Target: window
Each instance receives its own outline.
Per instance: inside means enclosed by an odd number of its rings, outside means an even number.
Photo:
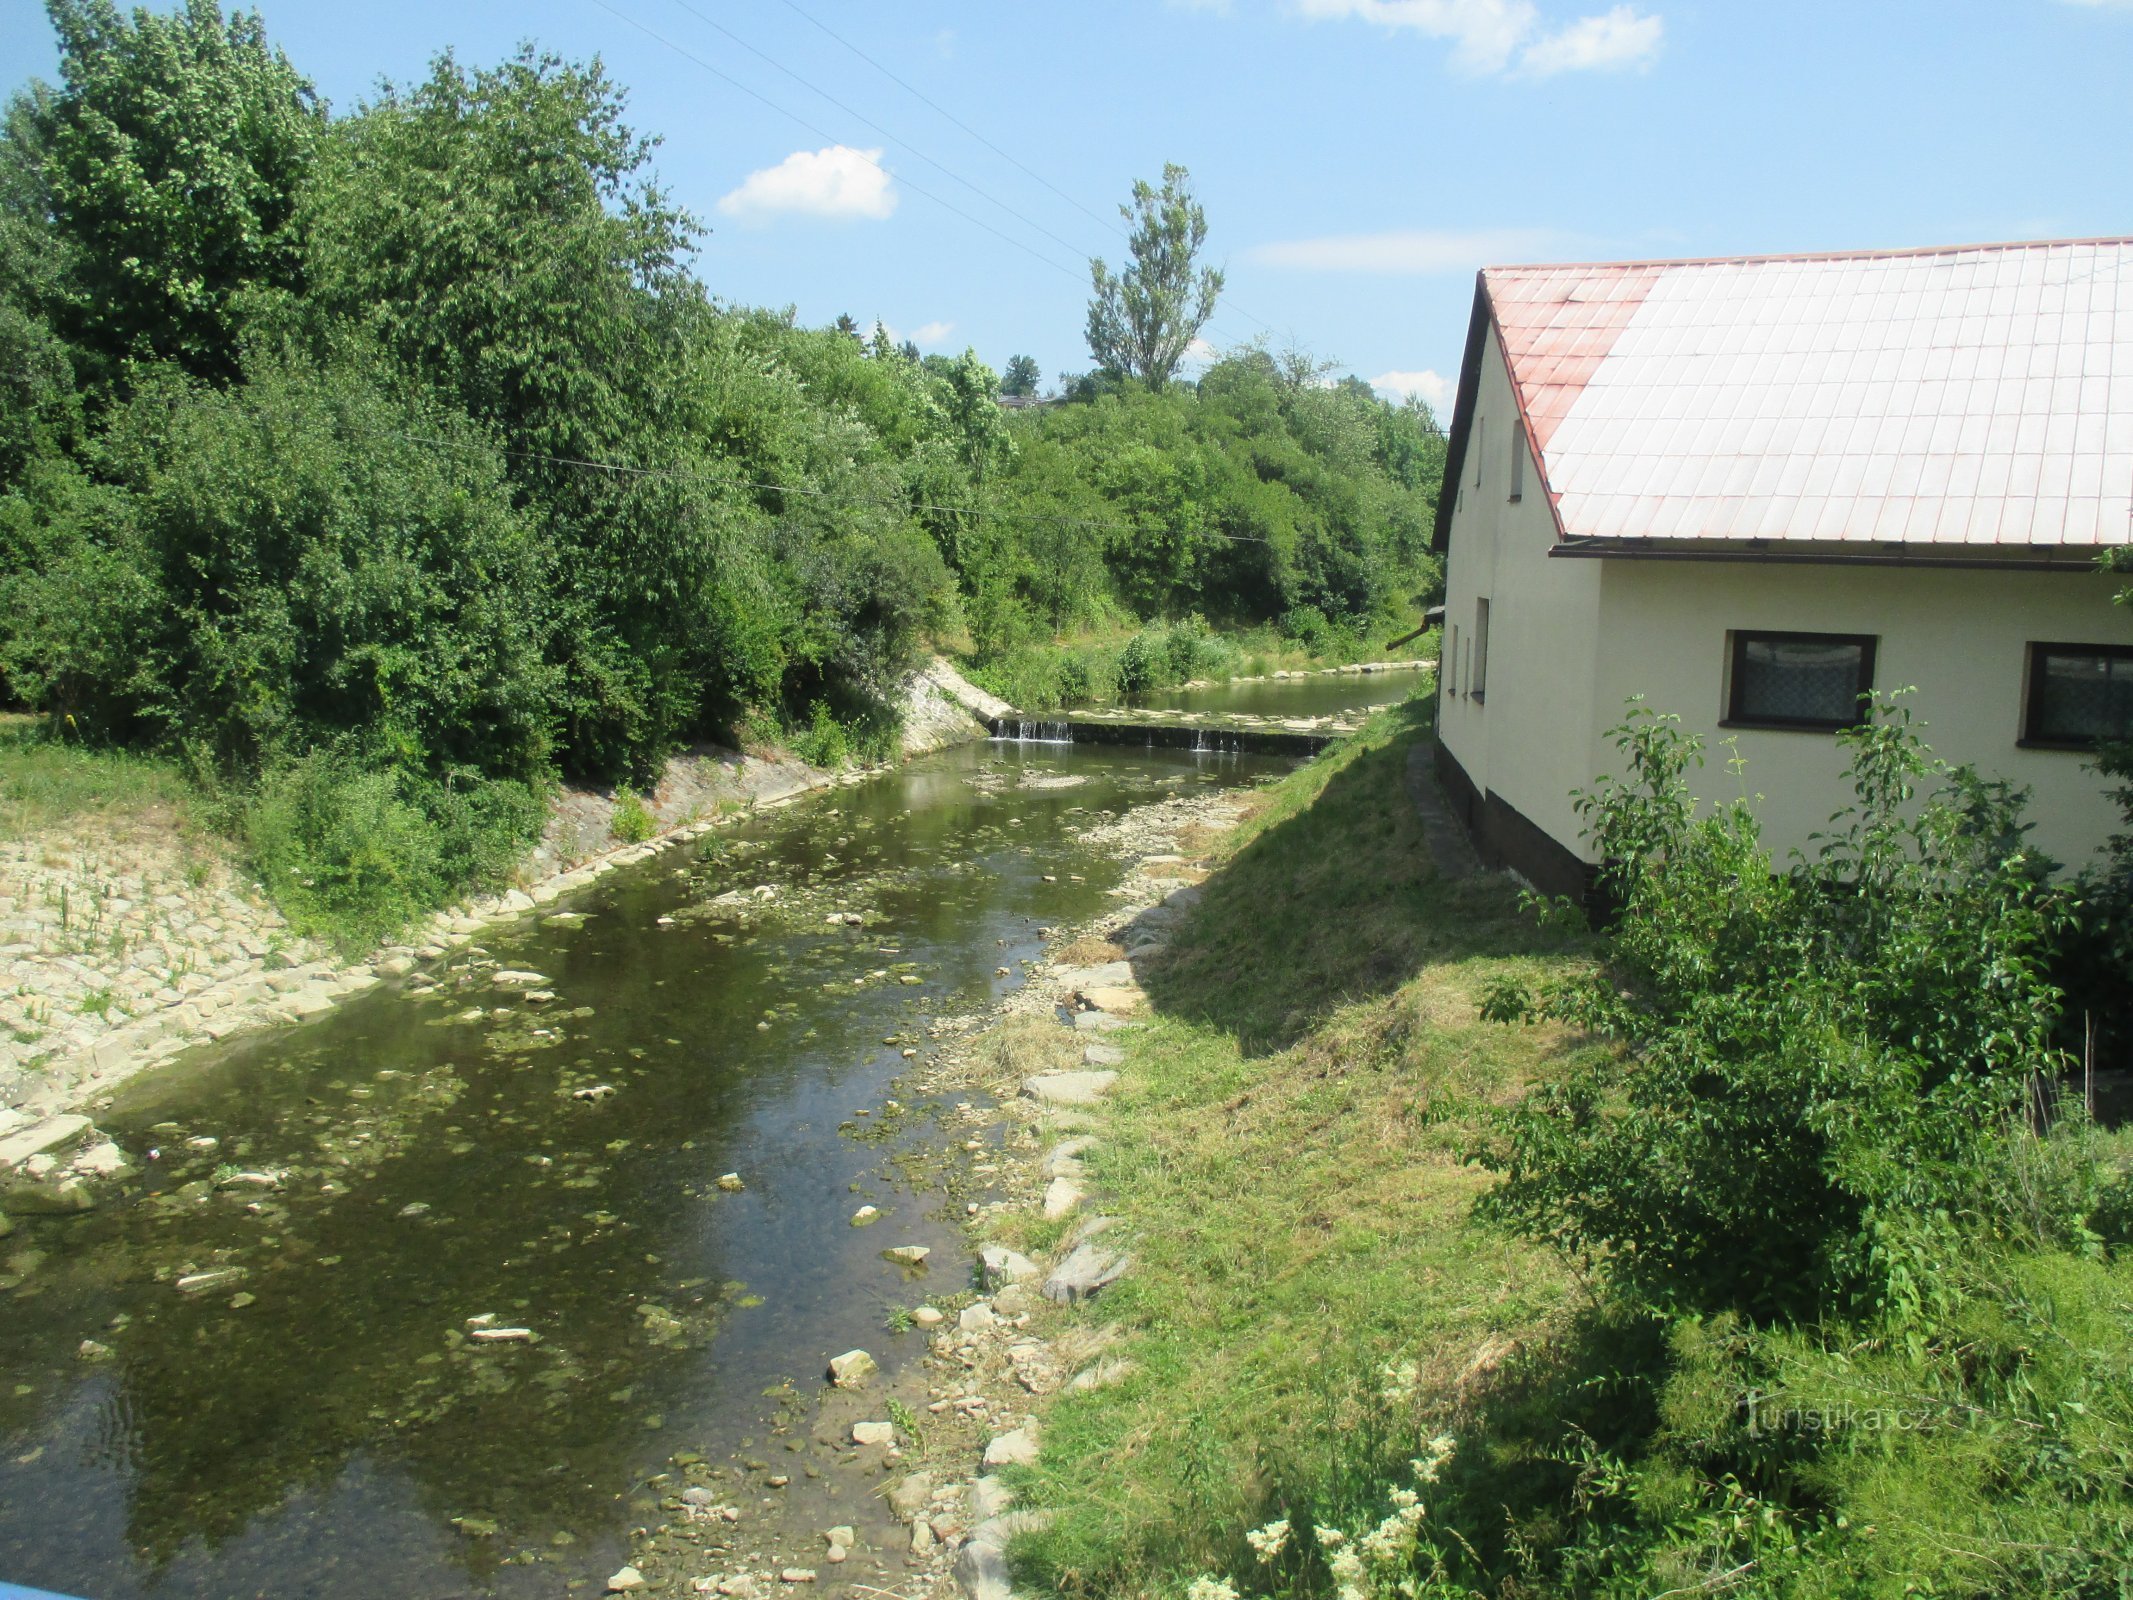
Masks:
[[[1736,631],[1733,635],[1726,725],[1808,729],[1838,729],[1858,725],[1866,719],[1861,697],[1872,688],[1876,641],[1872,636]]]
[[[1458,671],[1460,640],[1459,630],[1456,624],[1450,628],[1449,649],[1444,652],[1445,658],[1446,692],[1455,697],[1459,694],[1459,675]]]
[[[2133,738],[2133,646],[2030,643],[2029,649],[2028,688],[2022,740],[2023,744],[2086,750],[2099,742]]]
[[[1472,638],[1473,661],[1469,681],[1469,692],[1476,701],[1485,700],[1490,604],[1487,598],[1478,598]]]
[[[1527,436],[1522,424],[1514,430],[1509,468],[1510,489],[1508,498],[1512,502],[1519,502],[1522,498],[1527,451]]]
[[[1474,428],[1474,459],[1475,463],[1474,486],[1478,489],[1482,486],[1483,476],[1485,432],[1485,419],[1477,419]]]

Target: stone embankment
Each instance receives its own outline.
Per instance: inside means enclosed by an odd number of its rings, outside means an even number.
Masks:
[[[185,839],[163,819],[142,817],[120,832],[60,832],[0,846],[0,1203],[20,1210],[91,1205],[111,1147],[68,1117],[143,1068],[240,1031],[298,1021],[442,954],[493,924],[532,911],[675,842],[695,838],[728,819],[826,786],[861,782],[869,771],[829,772],[794,760],[702,747],[672,759],[655,791],[641,798],[656,831],[650,840],[626,845],[615,838],[616,795],[568,787],[558,795],[542,837],[518,869],[518,886],[441,911],[406,940],[351,961],[294,932],[261,892],[203,841]],[[986,735],[979,718],[1009,709],[936,660],[913,681],[905,710],[906,757]]]

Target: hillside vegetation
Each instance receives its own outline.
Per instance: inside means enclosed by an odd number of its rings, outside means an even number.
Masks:
[[[1071,631],[1289,620],[1303,632],[1409,612],[1435,575],[1422,535],[1442,446],[1426,408],[1385,406],[1358,383],[1330,387],[1315,363],[1246,349],[1216,363],[1195,387],[1099,375],[1056,410],[1009,419],[993,371],[971,351],[950,359],[720,301],[690,268],[703,229],[662,186],[603,69],[527,51],[488,68],[439,57],[428,76],[336,112],[249,16],[226,17],[212,0],[125,15],[105,0],[51,0],[62,81],[17,95],[0,134],[0,698],[39,713],[65,739],[159,752],[220,796],[272,885],[311,884],[313,920],[373,927],[510,862],[554,776],[643,784],[686,741],[806,739],[821,752],[888,750],[898,689],[929,642],[958,645],[980,665]]]

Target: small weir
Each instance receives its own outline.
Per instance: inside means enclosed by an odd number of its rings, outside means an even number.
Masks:
[[[1016,743],[1105,745],[1227,754],[1248,753],[1307,757],[1319,753],[1339,735],[1333,733],[1119,720],[1077,719],[1039,720],[1002,717],[988,722],[994,739]]]

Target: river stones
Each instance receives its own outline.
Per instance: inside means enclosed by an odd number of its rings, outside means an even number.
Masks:
[[[724,1192],[735,1193],[745,1190],[745,1184],[742,1178],[736,1173],[729,1172],[720,1176],[716,1181],[717,1188]]]
[[[987,1444],[982,1458],[987,1469],[996,1469],[1007,1466],[1033,1466],[1038,1458],[1039,1448],[1036,1426],[1032,1423],[996,1437]]]
[[[990,1288],[1002,1284],[1028,1281],[1041,1275],[1041,1269],[1029,1258],[1004,1246],[990,1245],[983,1248],[980,1254],[981,1276],[986,1287]]]
[[[1043,1198],[1043,1215],[1048,1220],[1057,1220],[1071,1214],[1085,1199],[1085,1189],[1070,1176],[1062,1175],[1052,1179],[1048,1185]]]
[[[1119,1075],[1112,1070],[1055,1071],[1036,1075],[1025,1081],[1022,1092],[1026,1096],[1048,1105],[1087,1106],[1096,1104],[1111,1091]]]
[[[884,1258],[898,1265],[915,1266],[923,1264],[931,1252],[929,1247],[914,1245],[903,1245],[887,1248],[882,1253]]]
[[[854,1349],[831,1359],[828,1369],[829,1379],[840,1388],[856,1387],[879,1370],[878,1364],[870,1354],[862,1349]]]
[[[537,989],[545,987],[550,981],[545,975],[533,971],[520,969],[499,969],[491,975],[491,982],[499,988]]]
[[[635,1566],[624,1566],[608,1578],[606,1588],[609,1593],[625,1593],[641,1589],[646,1586],[647,1580]]]
[[[1089,986],[1078,991],[1080,998],[1088,1008],[1115,1016],[1129,1016],[1137,1014],[1146,1007],[1146,993],[1136,984],[1128,984]]]
[[[1041,1291],[1046,1298],[1061,1304],[1072,1304],[1092,1298],[1126,1271],[1130,1263],[1129,1255],[1111,1252],[1091,1239],[1077,1246],[1046,1281]]]
[[[1086,1066],[1099,1069],[1117,1067],[1125,1061],[1124,1051],[1115,1046],[1096,1044],[1084,1047],[1082,1058]]]
[[[67,1114],[44,1119],[0,1139],[0,1168],[20,1167],[36,1156],[55,1153],[79,1141],[91,1128],[89,1118],[75,1114]]]
[[[876,1421],[863,1421],[852,1425],[852,1441],[857,1446],[876,1446],[890,1444],[894,1440],[895,1429],[892,1423]]]

